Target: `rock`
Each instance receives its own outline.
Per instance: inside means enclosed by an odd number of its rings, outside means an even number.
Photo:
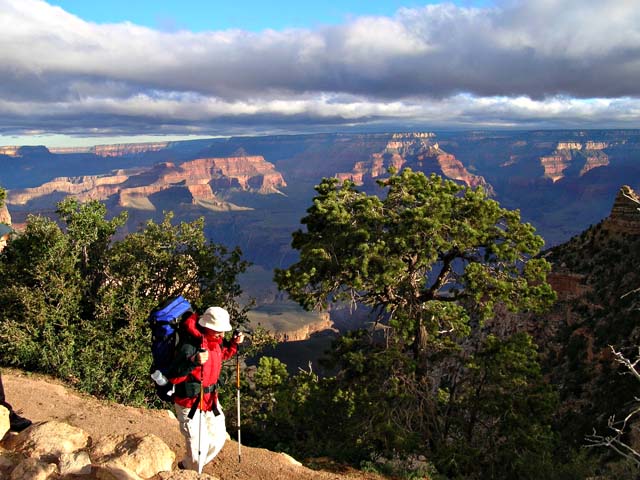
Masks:
[[[565,150],[556,154],[544,156],[540,157],[540,162],[544,169],[544,177],[551,179],[554,183],[560,180],[564,177],[564,170],[567,169],[570,164],[572,159],[570,150]]]
[[[394,134],[381,152],[375,152],[371,154],[368,160],[356,162],[352,171],[335,174],[340,181],[351,180],[357,185],[365,185],[387,175],[388,168],[393,168],[399,171],[405,167],[409,167],[416,171],[438,171],[448,178],[459,181],[473,188],[481,185],[490,196],[495,194],[492,186],[485,181],[484,177],[471,174],[455,156],[444,151],[434,139],[435,135],[431,133],[410,133],[406,134]]]
[[[609,217],[604,222],[605,228],[611,232],[624,233],[632,235],[640,235],[640,198],[636,192],[628,185],[624,185],[620,189],[617,194]]]
[[[559,142],[556,147],[555,151],[549,155],[540,157],[540,162],[544,169],[544,177],[551,179],[554,183],[565,177],[565,172],[575,161],[583,161],[584,163],[579,173],[580,178],[591,170],[601,167],[609,165],[609,158],[603,150],[608,147],[607,143],[590,141],[584,146],[578,142]]]
[[[278,189],[287,185],[280,172],[276,171],[274,165],[267,161],[261,156],[245,156],[241,157],[202,158],[189,161],[177,166],[169,161],[149,167],[127,170],[118,170],[109,175],[103,175],[72,177],[59,177],[37,187],[12,190],[8,192],[7,204],[23,205],[56,192],[73,195],[80,201],[97,200],[103,201],[117,197],[121,206],[136,205],[143,199],[148,200],[149,196],[171,189],[177,195],[183,195],[194,204],[216,200],[223,205],[228,203],[218,200],[212,189],[237,189],[264,194],[280,193]],[[233,209],[234,205],[230,204],[223,208]],[[150,202],[150,208],[154,208]]]
[[[104,464],[93,467],[94,473],[96,480],[144,480],[133,471],[115,462],[109,462]]]
[[[12,157],[16,157],[19,156],[18,152],[20,148],[20,146],[4,146],[0,147],[0,155],[4,155]]]
[[[170,471],[175,458],[175,453],[158,437],[152,434],[130,434],[128,435],[108,435],[99,439],[90,451],[94,464],[100,464],[119,465],[143,478],[149,478],[163,471]]]
[[[199,476],[197,472],[192,470],[177,470],[179,471],[167,472],[161,472],[158,476],[160,480],[220,480],[220,477],[214,476],[204,473]]]
[[[47,463],[34,458],[26,458],[18,464],[12,472],[9,478],[11,480],[45,480],[49,478],[49,476],[56,472],[56,465],[52,463]]]
[[[298,461],[289,455],[283,452],[281,452],[280,455],[285,458],[285,460],[289,463],[293,465],[300,466],[302,466],[302,463]]]
[[[91,459],[86,451],[77,451],[79,452],[63,453],[60,457],[58,463],[58,467],[60,475],[85,475],[90,474],[92,470],[91,465]]]
[[[12,221],[11,216],[8,209],[7,210],[7,206],[3,204],[0,208],[0,223],[4,223],[8,225],[11,225]]]
[[[92,148],[93,151],[96,155],[104,157],[117,157],[127,155],[159,151],[166,148],[170,144],[167,142],[148,142],[144,143],[126,144],[102,145],[96,146]]]
[[[333,328],[333,322],[328,314],[322,312],[318,321],[303,325],[297,329],[289,330],[278,330],[273,333],[274,338],[279,342],[290,342],[303,341],[309,339],[313,334],[334,329]]]
[[[24,458],[23,456],[14,452],[4,449],[0,447],[0,479],[9,478],[9,472],[11,472]]]
[[[9,431],[10,427],[9,413],[10,413],[8,409],[1,405],[0,406],[0,438],[1,440],[8,431]]]
[[[62,422],[56,421],[49,421],[43,423],[35,424],[11,438],[7,441],[8,447],[23,453],[29,457],[40,459],[46,461],[57,462],[59,457],[65,453],[69,453],[86,448],[89,442],[89,436],[85,431]]]

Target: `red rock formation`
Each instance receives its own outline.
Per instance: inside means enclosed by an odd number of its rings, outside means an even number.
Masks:
[[[612,232],[625,233],[635,235],[640,235],[640,198],[636,192],[630,187],[626,185],[621,187],[615,199],[610,216],[603,222],[603,227]]]
[[[603,150],[609,146],[607,142],[601,142],[589,141],[584,145],[578,142],[559,142],[556,146],[555,151],[550,155],[540,157],[540,161],[544,169],[544,177],[551,179],[554,183],[565,176],[564,171],[577,159],[584,158],[584,164],[579,174],[581,176],[596,168],[609,165],[609,158]]]
[[[215,197],[214,193],[211,187],[207,182],[203,184],[192,184],[187,186],[187,187],[193,198],[206,199],[214,199]]]
[[[413,139],[418,138],[426,139],[435,138],[436,134],[431,132],[413,132],[409,133],[394,133],[391,138],[395,140]]]
[[[299,328],[294,330],[280,331],[272,332],[278,342],[301,341],[309,339],[312,334],[328,330],[333,329],[333,323],[327,313],[323,313],[319,321],[312,323],[306,324]]]
[[[510,155],[508,160],[500,164],[500,167],[505,167],[513,165],[518,163],[519,157],[518,155]]]
[[[563,153],[565,152],[554,155],[540,157],[540,161],[544,169],[544,177],[551,179],[554,183],[564,177],[564,170],[568,167],[571,162],[571,157],[570,153]]]
[[[567,273],[552,272],[548,275],[547,280],[557,294],[559,300],[569,300],[581,297],[590,291],[592,289],[584,283],[586,276],[581,274]]]
[[[54,154],[67,154],[88,153],[94,153],[96,147],[49,147],[49,151]]]
[[[18,150],[22,147],[16,146],[0,146],[0,155],[5,155],[9,156],[14,157],[18,156]]]
[[[444,153],[437,155],[437,160],[445,176],[452,179],[461,181],[470,187],[484,186],[486,190],[488,185],[483,177],[469,173],[464,166],[454,155]]]
[[[592,149],[586,156],[586,160],[584,165],[580,172],[580,176],[584,175],[589,171],[596,168],[609,165],[609,157],[603,152],[598,149]]]
[[[66,193],[72,195],[76,195],[80,201],[84,201],[92,199],[103,200],[114,194],[120,189],[119,185],[126,181],[129,177],[120,173],[112,176],[59,177],[38,187],[15,190],[8,191],[7,200],[7,204],[22,205],[33,199],[41,197],[56,192]]]
[[[581,143],[577,142],[559,142],[556,147],[557,152],[558,151],[563,150],[582,150],[583,146]]]
[[[0,207],[0,223],[5,223],[3,224],[11,225],[12,221],[11,216],[8,210],[6,205],[2,205],[2,207]]]
[[[394,134],[382,152],[373,153],[368,160],[356,162],[352,171],[338,173],[334,176],[343,181],[349,179],[359,186],[384,176],[389,168],[393,168],[398,171],[404,167],[409,167],[421,171],[440,171],[444,176],[461,182],[471,187],[483,186],[491,196],[494,192],[492,188],[483,177],[471,174],[455,156],[440,149],[438,143],[431,140],[436,136],[432,133],[405,133],[403,134]]]
[[[276,171],[274,165],[265,161],[262,156],[244,156],[242,157],[207,158],[198,159],[184,163],[176,169],[167,171],[163,176],[163,180],[167,183],[177,183],[185,180],[187,185],[208,183],[213,180],[226,179],[233,179],[237,182],[227,182],[230,186],[235,186],[245,190],[251,190],[260,193],[279,193],[279,188],[287,185],[280,173]]]
[[[124,144],[102,145],[87,147],[58,147],[50,148],[49,151],[56,154],[84,153],[92,153],[98,156],[107,157],[117,157],[127,155],[159,151],[167,148],[170,142],[148,142],[146,143]]]
[[[192,196],[192,203],[210,207],[228,209],[224,202],[217,201],[212,188],[235,188],[252,191],[262,194],[279,193],[278,189],[286,184],[281,174],[275,170],[273,165],[260,156],[247,156],[243,157],[211,158],[193,160],[177,166],[171,162],[160,163],[148,168],[115,171],[112,175],[90,176],[70,178],[61,177],[37,187],[20,190],[8,191],[7,204],[25,204],[32,200],[57,192],[73,195],[81,201],[94,200],[105,200],[117,195],[119,205],[136,208],[149,209],[155,208],[148,199],[150,195],[172,188],[185,188]],[[217,204],[207,203],[215,199]]]
[[[610,145],[606,142],[602,142],[588,141],[585,146],[585,150],[590,150],[588,151],[597,150],[602,150],[608,147]]]
[[[377,178],[385,174],[388,168],[392,167],[399,171],[406,162],[398,153],[393,153],[386,163],[382,153],[374,153],[369,161],[362,161],[356,162],[352,171],[350,172],[336,174],[336,177],[342,181],[347,180],[351,180],[357,185],[361,185],[365,182],[365,178]]]

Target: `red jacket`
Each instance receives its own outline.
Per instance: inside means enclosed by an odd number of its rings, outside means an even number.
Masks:
[[[237,345],[236,341],[227,342],[208,334],[209,330],[197,326],[198,314],[194,314],[185,321],[184,326],[187,333],[186,338],[181,341],[174,364],[172,368],[174,375],[170,375],[170,381],[174,384],[185,384],[195,396],[180,396],[180,387],[178,387],[174,398],[175,403],[184,407],[191,407],[195,403],[200,401],[199,393],[201,380],[204,389],[211,388],[218,381],[223,361],[227,360],[237,353]],[[214,390],[203,394],[203,404],[200,408],[204,411],[212,410],[212,407],[217,400],[217,391]],[[201,347],[209,351],[209,357],[205,364],[200,365],[193,362],[193,357]]]

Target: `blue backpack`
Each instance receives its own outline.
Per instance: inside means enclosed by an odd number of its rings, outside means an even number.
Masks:
[[[172,401],[173,385],[167,380],[166,375],[174,357],[179,338],[179,328],[182,322],[193,314],[192,306],[184,297],[179,296],[168,300],[152,311],[148,318],[148,322],[151,329],[152,337],[151,351],[152,355],[151,377],[154,381],[157,394],[163,401]]]

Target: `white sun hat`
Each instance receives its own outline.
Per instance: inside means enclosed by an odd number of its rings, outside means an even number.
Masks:
[[[226,332],[232,330],[229,314],[224,308],[218,307],[208,307],[200,318],[198,322],[201,326],[217,332]]]

